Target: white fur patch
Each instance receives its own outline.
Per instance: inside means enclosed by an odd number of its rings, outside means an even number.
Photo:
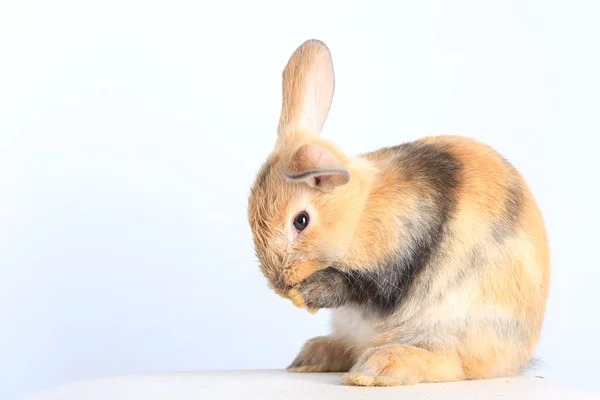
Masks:
[[[333,327],[333,331],[335,335],[343,336],[352,342],[357,347],[361,347],[378,333],[374,326],[374,321],[363,318],[359,310],[353,307],[346,306],[333,310],[331,319]]]

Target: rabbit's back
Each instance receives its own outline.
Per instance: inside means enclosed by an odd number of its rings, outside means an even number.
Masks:
[[[550,257],[545,227],[540,210],[528,186],[516,168],[489,146],[470,138],[440,135],[362,155],[383,170],[382,184],[373,191],[372,202],[364,213],[367,226],[370,218],[395,218],[401,232],[396,243],[382,243],[385,262],[364,272],[364,279],[356,285],[357,289],[390,282],[386,290],[389,297],[398,299],[385,319],[364,307],[350,305],[334,311],[334,325],[338,332],[355,337],[357,348],[366,348],[389,341],[392,336],[398,343],[435,348],[456,345],[465,357],[465,371],[474,377],[512,373],[522,367],[529,358],[537,341],[544,314],[550,277]],[[516,350],[508,353],[512,360],[505,360],[500,355],[505,346],[512,346]],[[369,308],[373,311],[373,301],[363,301]],[[367,290],[371,294],[377,290],[373,287]]]

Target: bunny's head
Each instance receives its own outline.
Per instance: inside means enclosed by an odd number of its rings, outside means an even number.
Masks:
[[[275,147],[262,167],[254,183],[249,197],[248,214],[257,256],[263,272],[273,287],[284,290],[295,285],[316,271],[341,262],[345,257],[361,213],[360,200],[364,196],[360,179],[355,172],[361,161],[347,157],[330,143],[321,138],[320,134],[330,108],[334,91],[334,74],[331,55],[325,44],[317,40],[309,40],[301,45],[291,56],[283,74],[283,102]]]

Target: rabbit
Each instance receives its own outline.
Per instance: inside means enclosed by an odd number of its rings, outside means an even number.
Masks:
[[[543,323],[550,284],[550,251],[543,215],[528,186],[516,168],[490,146],[469,137],[449,135],[433,136],[350,157],[320,135],[331,106],[335,83],[332,56],[326,43],[312,38],[296,48],[282,74],[282,105],[275,146],[256,176],[248,198],[248,218],[256,255],[270,287],[278,294],[309,310],[330,309],[332,333],[308,340],[286,370],[294,372],[343,372],[345,384],[361,386],[392,386],[518,376],[532,359]]]

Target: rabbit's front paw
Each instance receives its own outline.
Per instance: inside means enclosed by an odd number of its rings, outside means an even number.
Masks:
[[[350,370],[346,377],[346,384],[360,386],[389,386],[410,385],[422,382],[446,382],[464,379],[464,373],[459,358],[451,352],[436,352],[421,348],[411,346],[395,345],[387,345],[367,350]]]
[[[290,372],[347,372],[352,365],[353,359],[348,345],[341,340],[326,336],[314,338],[306,342],[301,351],[287,369]]]
[[[348,288],[348,282],[343,273],[331,267],[328,268],[315,272],[296,287],[297,292],[302,301],[309,309],[332,308],[340,307],[347,302],[349,297]]]

